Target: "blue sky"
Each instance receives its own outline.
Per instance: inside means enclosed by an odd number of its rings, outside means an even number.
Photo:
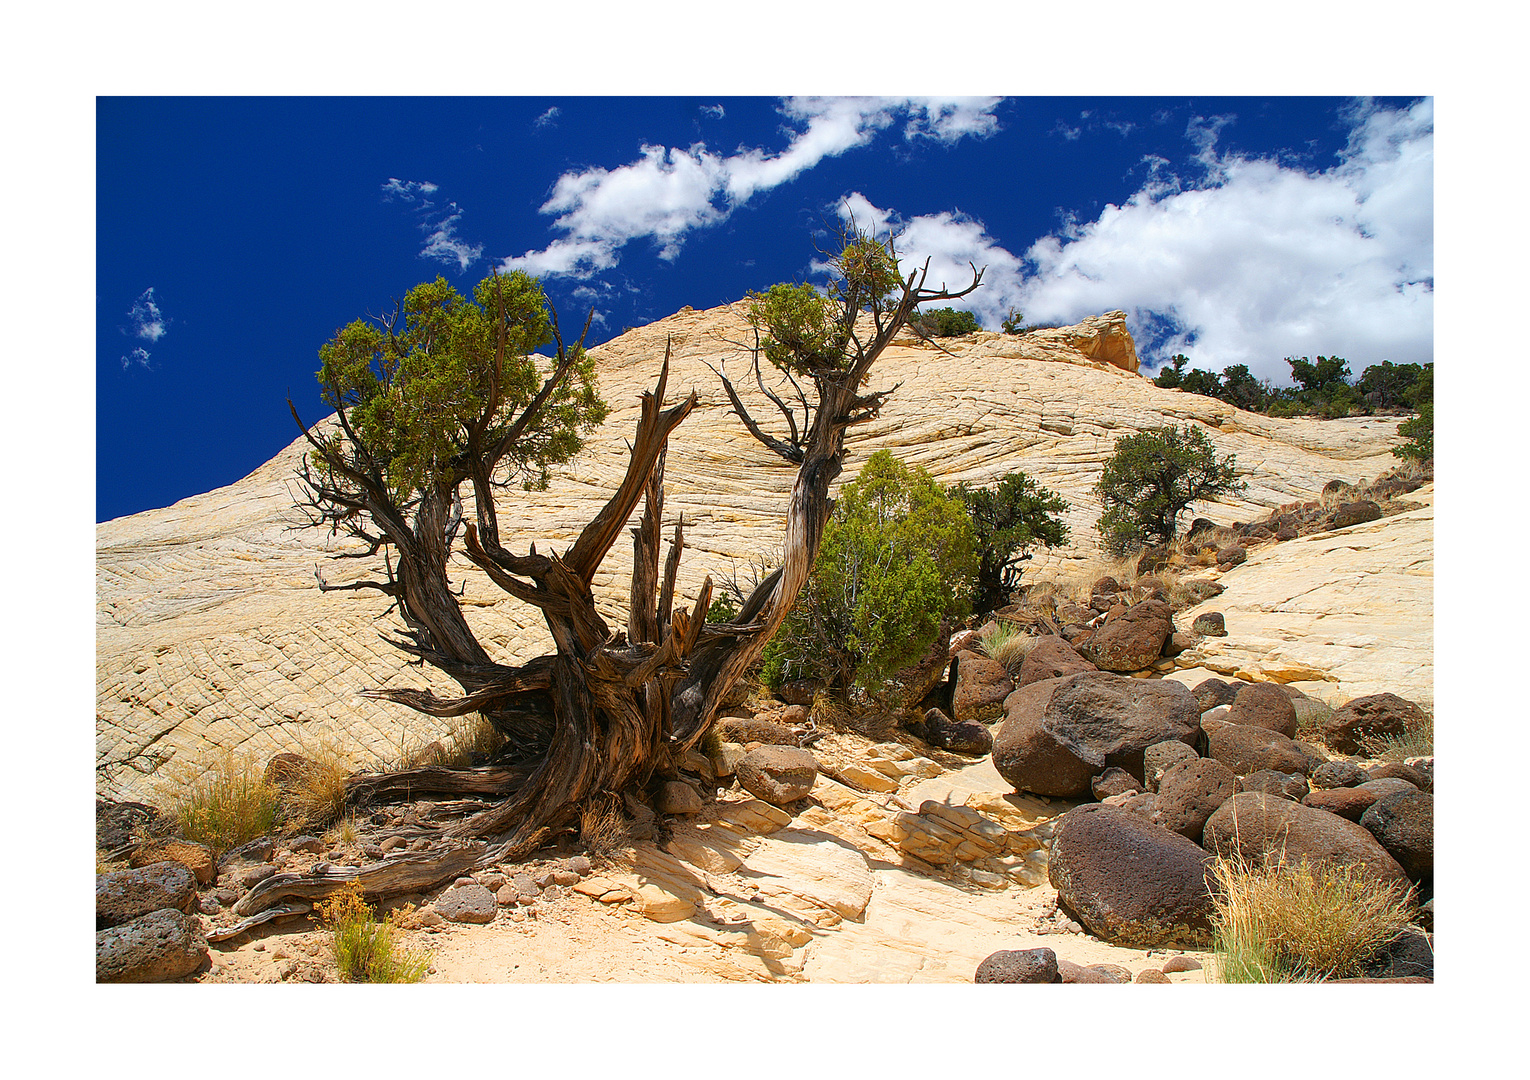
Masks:
[[[438,273],[465,291],[492,268],[520,267],[540,276],[567,326],[593,307],[595,343],[689,306],[713,307],[780,280],[813,278],[815,245],[842,214],[893,233],[910,262],[931,258],[937,278],[961,279],[969,261],[988,267],[985,286],[965,301],[991,330],[1012,307],[1032,321],[1065,322],[1114,308],[1126,309],[1147,368],[1180,350],[1213,371],[1235,362],[1284,383],[1286,355],[1344,355],[1355,373],[1378,361],[1433,360],[1433,99],[1425,98],[1216,97],[818,98],[739,97],[99,97],[96,103],[97,521],[155,507],[237,480],[295,437],[285,403],[289,391],[307,420],[319,419],[316,349],[341,325]]]

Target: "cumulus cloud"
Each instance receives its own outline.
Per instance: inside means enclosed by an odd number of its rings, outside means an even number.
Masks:
[[[418,218],[417,225],[427,236],[420,256],[445,263],[457,263],[459,270],[464,271],[482,255],[483,244],[470,244],[458,237],[456,231],[464,212],[453,200],[440,207],[431,197],[440,188],[433,182],[405,181],[390,177],[382,186],[384,202],[400,201],[412,206]]]
[[[1035,242],[1025,253],[1022,278],[1008,287],[1029,320],[1065,322],[1106,310],[1126,309],[1142,356],[1160,360],[1183,351],[1195,366],[1215,371],[1240,363],[1277,383],[1290,382],[1286,356],[1340,355],[1349,359],[1354,372],[1379,361],[1424,362],[1433,358],[1433,102],[1427,98],[1403,109],[1358,102],[1342,116],[1351,133],[1337,165],[1322,171],[1217,150],[1218,133],[1233,117],[1193,117],[1185,131],[1199,175],[1179,176],[1164,159],[1147,160],[1146,184],[1121,205],[1108,205],[1094,222],[1072,224]]]
[[[982,137],[997,130],[993,98],[909,99],[812,97],[788,99],[779,107],[791,136],[786,147],[778,152],[753,147],[728,155],[713,153],[702,142],[685,149],[643,145],[638,160],[611,170],[595,167],[561,176],[540,212],[555,216],[551,227],[565,235],[543,249],[504,260],[504,269],[521,269],[537,276],[567,275],[584,278],[615,265],[625,244],[641,238],[655,242],[661,258],[675,259],[690,231],[719,224],[754,195],[787,183],[824,160],[870,142],[878,133],[902,121],[903,139],[950,143],[967,136]]]

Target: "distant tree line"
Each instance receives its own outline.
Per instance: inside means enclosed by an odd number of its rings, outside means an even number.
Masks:
[[[1278,388],[1253,376],[1245,364],[1226,366],[1220,374],[1196,368],[1185,371],[1189,358],[1179,353],[1170,358],[1153,381],[1160,387],[1173,388],[1222,400],[1242,409],[1279,417],[1311,415],[1327,418],[1372,414],[1379,410],[1419,411],[1433,403],[1433,364],[1383,362],[1365,368],[1358,380],[1353,379],[1348,363],[1341,357],[1286,358],[1295,386]]]

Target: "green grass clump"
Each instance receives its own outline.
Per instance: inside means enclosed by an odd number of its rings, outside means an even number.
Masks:
[[[1421,718],[1407,721],[1401,734],[1383,738],[1364,739],[1361,743],[1361,750],[1366,756],[1388,762],[1402,762],[1411,757],[1430,757],[1434,756],[1433,741],[1433,719],[1431,714],[1425,713]]]
[[[347,981],[366,983],[418,983],[429,970],[430,955],[400,950],[397,938],[397,928],[392,921],[376,922],[372,907],[365,903],[361,887],[354,881],[315,906],[319,918],[330,934],[332,949],[341,973]]]
[[[1411,892],[1399,886],[1380,886],[1365,878],[1360,868],[1272,862],[1256,866],[1239,859],[1219,859],[1214,867],[1218,890],[1215,899],[1215,949],[1220,980],[1229,983],[1316,982],[1361,975],[1362,967],[1410,924],[1413,909]]]
[[[161,798],[177,821],[185,839],[209,845],[215,856],[274,830],[281,811],[281,797],[278,789],[263,780],[263,769],[253,757],[225,752],[206,771],[194,776],[188,775],[164,789]]]

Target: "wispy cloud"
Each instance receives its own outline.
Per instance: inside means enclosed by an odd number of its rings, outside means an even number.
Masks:
[[[131,332],[137,337],[155,344],[166,333],[168,325],[155,300],[153,287],[148,287],[135,301],[129,312],[131,323]]]
[[[437,184],[427,181],[410,181],[390,178],[381,186],[385,202],[399,201],[414,207],[418,220],[418,226],[427,238],[420,256],[449,264],[455,262],[463,272],[482,256],[483,244],[470,244],[458,237],[456,231],[464,213],[453,200],[440,207],[431,197],[440,189]]]
[[[723,106],[719,104],[701,106],[700,110],[702,114],[712,119],[722,119],[725,115],[725,111]]]
[[[552,106],[533,120],[533,128],[540,129],[555,125],[557,120],[560,115],[560,109],[556,106]]]
[[[1108,205],[1093,223],[1073,224],[1037,241],[1026,252],[1023,279],[1006,287],[1031,320],[1065,321],[1117,307],[1129,311],[1141,354],[1158,358],[1184,351],[1195,365],[1215,371],[1237,362],[1278,383],[1289,382],[1286,355],[1345,355],[1354,371],[1383,359],[1403,362],[1433,359],[1433,106],[1427,99],[1400,110],[1356,102],[1342,118],[1351,127],[1347,145],[1332,168],[1318,171],[1217,150],[1218,134],[1234,117],[1194,117],[1185,129],[1200,175],[1181,176],[1163,159],[1150,160],[1145,185],[1121,205]]]
[[[840,98],[793,98],[779,106],[790,134],[787,146],[776,153],[759,147],[719,156],[700,142],[685,149],[644,144],[636,161],[611,170],[595,167],[561,175],[540,212],[555,216],[551,227],[565,235],[545,248],[505,260],[503,266],[541,276],[565,275],[586,278],[615,265],[625,244],[642,238],[654,241],[660,258],[675,259],[690,231],[719,224],[756,194],[783,185],[824,160],[870,142],[878,133],[901,122],[904,140],[930,140],[948,144],[965,137],[983,137],[999,129],[993,110],[998,98],[924,99]]]
[[[121,329],[124,334],[155,345],[168,331],[169,320],[164,317],[155,298],[152,285],[138,296],[127,313],[129,324]],[[136,346],[121,358],[123,370],[127,370],[135,364],[150,369],[150,352],[142,346]]]

